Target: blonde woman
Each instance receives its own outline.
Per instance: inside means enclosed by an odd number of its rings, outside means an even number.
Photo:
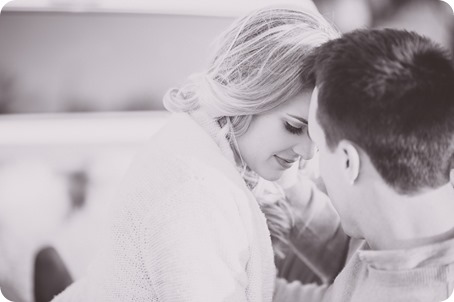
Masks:
[[[170,90],[163,100],[166,108],[175,113],[168,123],[150,141],[148,145],[135,159],[124,181],[113,221],[112,236],[103,253],[95,262],[86,278],[77,282],[54,301],[247,301],[267,302],[272,300],[275,277],[272,246],[265,218],[256,199],[251,192],[259,177],[272,181],[280,178],[283,173],[301,158],[307,159],[313,156],[313,147],[307,132],[307,122],[309,103],[314,84],[307,76],[304,66],[305,59],[314,48],[338,35],[314,8],[305,9],[271,8],[258,10],[234,22],[232,26],[220,36],[211,64],[206,71],[192,76],[183,87]]]

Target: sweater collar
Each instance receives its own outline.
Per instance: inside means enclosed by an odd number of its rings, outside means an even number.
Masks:
[[[189,114],[185,113],[174,113],[169,122],[165,127],[166,129],[161,134],[166,141],[166,148],[169,148],[169,152],[177,152],[198,160],[220,171],[234,183],[249,194],[251,193],[242,177],[238,172],[233,153],[229,143],[225,136],[219,135],[220,131],[220,125],[213,119],[209,119],[202,113],[193,113]],[[174,138],[170,143],[168,137]]]
[[[234,166],[243,179],[245,183],[250,190],[254,189],[258,183],[259,177],[255,172],[251,170],[246,166],[242,166],[239,162],[238,156],[235,156],[233,149],[232,142],[228,138],[230,134],[228,129],[224,122],[224,128],[220,124],[220,120],[212,117],[208,115],[205,111],[201,110],[195,110],[190,113],[191,118],[202,128],[204,129],[217,145],[221,151],[221,152]]]
[[[235,161],[234,154],[224,131],[222,131],[221,127],[216,119],[209,117],[204,111],[200,110],[196,110],[189,113],[189,115],[192,119],[194,121],[207,133],[216,144],[219,148],[221,152],[227,159],[229,161],[236,167]]]

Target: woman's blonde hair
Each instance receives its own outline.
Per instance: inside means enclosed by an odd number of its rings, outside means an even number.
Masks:
[[[192,75],[183,87],[171,89],[164,97],[164,105],[167,110],[174,112],[189,112],[201,108],[212,117],[217,119],[228,117],[233,129],[233,135],[241,135],[248,129],[252,116],[268,111],[282,104],[303,90],[313,88],[314,84],[303,67],[304,60],[315,47],[339,35],[336,30],[314,9],[274,8],[275,7],[257,10],[235,21],[216,41],[214,55],[208,69],[204,72]]]

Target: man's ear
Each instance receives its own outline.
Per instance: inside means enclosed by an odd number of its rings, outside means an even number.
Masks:
[[[358,148],[353,144],[349,141],[343,139],[338,145],[337,150],[341,158],[342,170],[344,174],[345,178],[349,183],[353,185],[358,178],[360,170],[361,162]]]

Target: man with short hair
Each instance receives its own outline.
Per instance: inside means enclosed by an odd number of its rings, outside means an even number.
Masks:
[[[428,39],[406,31],[386,29],[356,31],[322,45],[315,56],[314,72],[317,85],[312,97],[309,119],[309,134],[319,148],[320,172],[332,202],[339,214],[344,231],[353,238],[362,238],[367,242],[351,257],[332,285],[322,287],[278,284],[274,301],[338,301],[359,302],[408,301],[437,302],[447,299],[454,289],[454,189],[450,182],[450,172],[454,167],[454,67],[451,59],[445,51]]]

